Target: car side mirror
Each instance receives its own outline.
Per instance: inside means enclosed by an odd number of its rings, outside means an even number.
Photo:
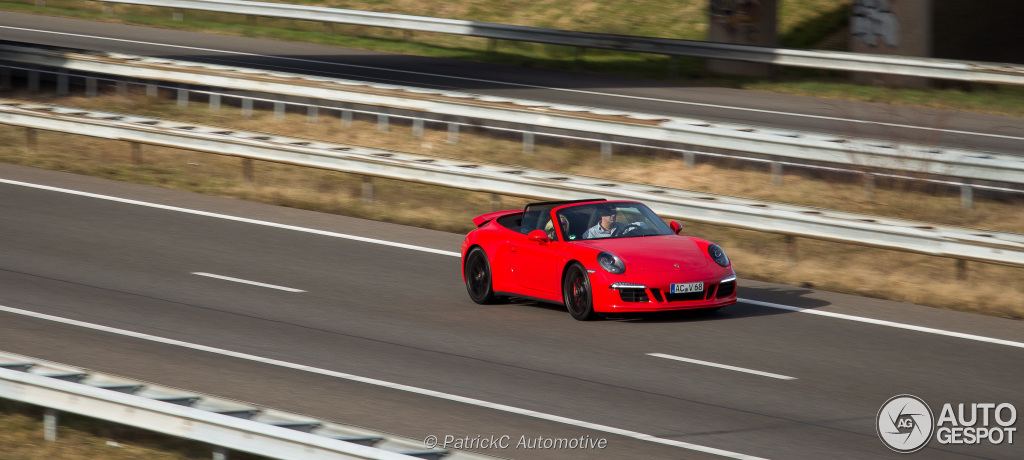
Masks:
[[[546,232],[540,229],[529,232],[527,236],[530,241],[535,241],[542,244],[547,244],[551,242]]]
[[[670,222],[670,227],[673,232],[677,234],[681,232],[683,228],[681,224],[674,220]]]

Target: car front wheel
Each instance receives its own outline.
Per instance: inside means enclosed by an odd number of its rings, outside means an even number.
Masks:
[[[593,311],[593,298],[588,273],[582,265],[574,264],[566,271],[563,281],[563,299],[571,316],[576,319],[582,321],[587,321],[597,319],[598,315]]]

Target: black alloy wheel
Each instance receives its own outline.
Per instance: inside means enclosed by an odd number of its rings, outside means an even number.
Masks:
[[[465,280],[468,293],[472,300],[478,304],[491,304],[495,303],[497,299],[493,292],[492,283],[491,272],[486,254],[481,248],[478,247],[471,250],[466,258],[465,273]]]
[[[563,298],[568,311],[573,318],[582,321],[587,321],[597,319],[598,315],[593,311],[593,301],[590,283],[588,274],[585,268],[577,263],[569,267],[563,279]]]

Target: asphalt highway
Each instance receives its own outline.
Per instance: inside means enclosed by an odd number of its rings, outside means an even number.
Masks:
[[[555,71],[410,56],[279,41],[223,36],[3,12],[0,16],[0,39],[65,47],[143,55],[422,87],[449,89],[491,95],[694,118],[716,122],[734,122],[752,126],[827,133],[895,142],[963,148],[978,151],[1018,154],[1024,146],[1024,122],[1018,118],[805,97]]]
[[[771,458],[775,459],[898,458],[876,435],[875,420],[881,406],[894,395],[911,394],[926,400],[937,418],[943,404],[1008,403],[1022,410],[1024,323],[1015,321],[741,279],[740,303],[707,316],[685,315],[576,322],[560,307],[524,302],[480,307],[469,300],[459,276],[459,235],[9,165],[0,165],[0,349],[422,439],[432,435],[442,438],[509,437],[509,448],[472,449],[506,458]],[[1021,458],[1021,444],[943,445],[933,439],[919,455],[926,459]],[[605,447],[571,450],[517,448],[518,441],[537,437],[606,440]],[[69,324],[63,318],[262,358],[254,360]],[[898,279],[899,267],[884,267],[880,274]],[[366,384],[336,373],[379,380]]]

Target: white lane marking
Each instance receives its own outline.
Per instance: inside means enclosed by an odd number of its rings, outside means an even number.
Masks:
[[[280,290],[299,293],[307,291],[287,287],[264,283],[230,277],[208,273],[202,272],[194,272],[191,274],[207,277],[230,281],[240,283],[247,284]]]
[[[9,29],[69,36],[166,47],[257,57],[269,57],[283,60],[385,71],[389,72],[455,79],[486,83],[566,92],[607,97],[616,97],[651,102],[659,102],[769,114],[862,124],[914,129],[929,131],[990,137],[1014,140],[1024,140],[1024,137],[957,130],[944,129],[912,125],[870,121],[854,119],[749,108],[724,105],[667,99],[555,87],[464,77],[453,75],[441,74],[323,61],[282,56],[269,56],[261,54],[185,46],[80,34],[33,29],[9,26],[0,26],[0,29]]]
[[[124,203],[229,220],[309,233],[419,251],[461,258],[461,253],[374,239],[264,221],[164,205],[85,192],[4,179],[0,179],[0,183],[22,186]],[[888,321],[809,309],[740,298],[740,302],[761,306],[782,309],[874,324],[979,341],[996,344],[1024,348],[1024,343],[986,337]]]
[[[461,253],[419,246],[339,233],[265,221],[171,206],[158,204],[123,198],[29,183],[4,179],[0,179],[0,183],[27,187],[81,196],[106,200],[135,205],[222,219],[277,228],[357,241],[449,256],[461,257]]]
[[[30,311],[0,305],[0,311],[109,333],[231,357],[363,383],[408,392],[526,416],[632,438],[731,458],[749,460],[763,460],[761,458],[700,445],[657,437],[652,435],[535,411],[437,391],[365,377],[269,358],[202,345],[136,332]]]
[[[812,309],[739,298],[738,301],[753,305],[786,310],[866,323],[947,336],[983,342],[1020,348],[1024,348],[1024,343],[1001,339],[944,330],[889,321]]]
[[[760,371],[739,367],[699,360],[659,353],[649,353],[646,355],[662,358],[714,367],[741,372],[753,374],[773,378],[787,380],[796,380],[796,378],[788,376]]]

